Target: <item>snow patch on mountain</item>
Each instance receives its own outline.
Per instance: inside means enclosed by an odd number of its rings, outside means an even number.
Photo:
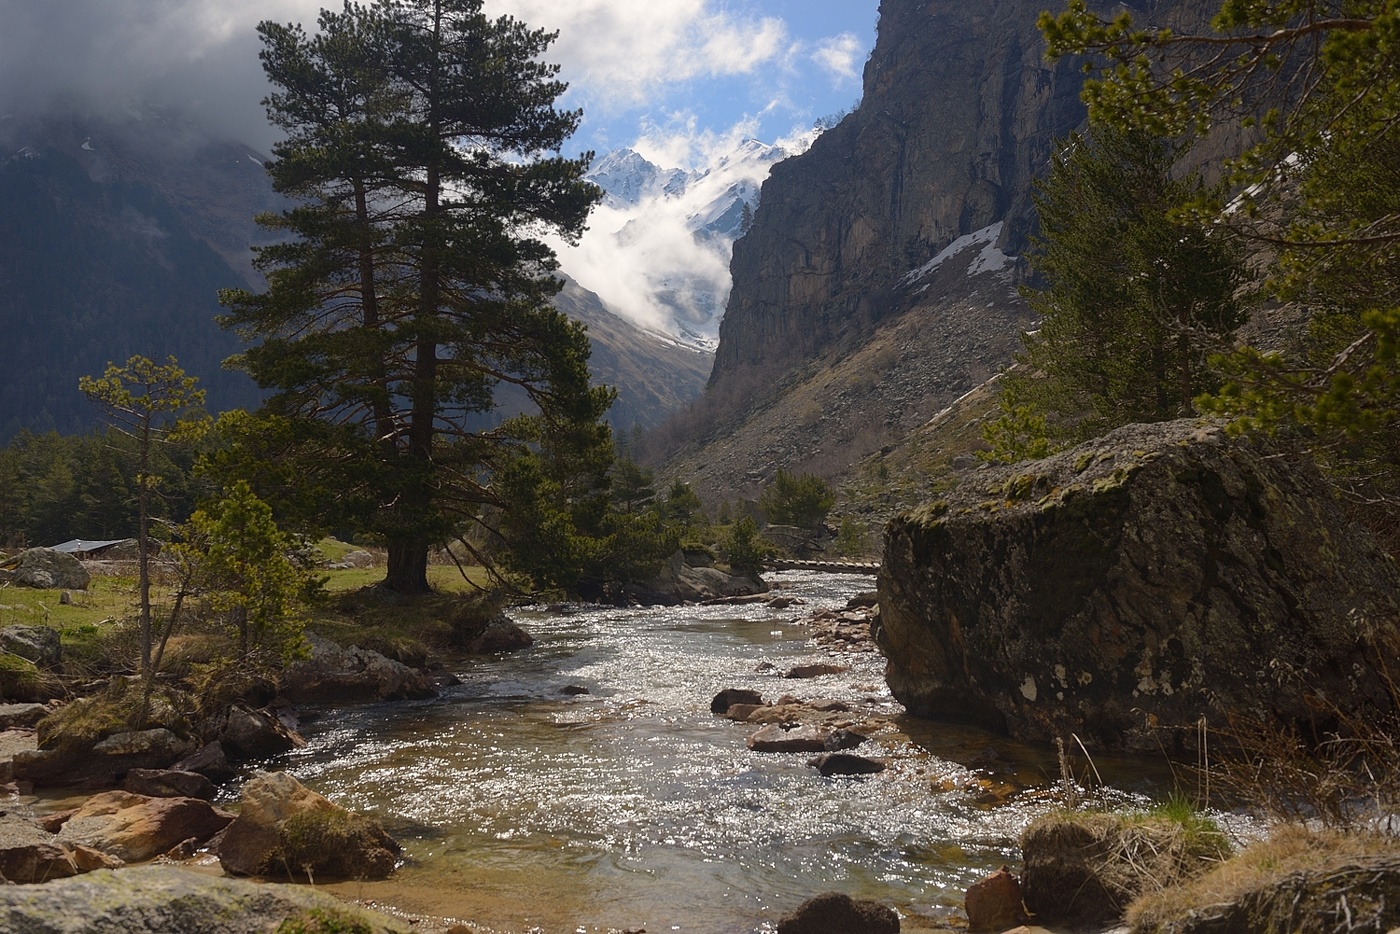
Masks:
[[[970,277],[989,272],[1000,272],[1011,266],[1016,260],[997,247],[1005,223],[1001,221],[956,239],[928,262],[904,277],[905,285],[912,285],[927,277],[952,257],[970,249],[981,248],[968,266],[965,274]]]
[[[731,286],[729,263],[734,241],[746,231],[759,200],[761,186],[775,163],[801,151],[797,145],[775,146],[748,139],[701,170],[660,167],[629,148],[609,153],[597,160],[586,177],[605,192],[590,218],[588,231],[578,244],[555,244],[563,271],[601,297],[609,310],[650,331],[691,346],[712,350],[717,343],[719,325]]]

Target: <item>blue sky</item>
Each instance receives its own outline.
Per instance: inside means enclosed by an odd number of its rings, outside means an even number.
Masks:
[[[667,167],[695,168],[746,136],[774,143],[810,127],[815,119],[851,108],[861,94],[861,72],[875,40],[878,0],[486,0],[487,12],[512,14],[531,24],[560,31],[550,56],[563,67],[561,77],[571,85],[565,104],[584,109],[584,120],[573,146],[601,153],[629,146]]]
[[[822,116],[849,108],[860,94],[860,72],[874,42],[878,0],[483,0],[489,15],[511,14],[534,26],[561,31],[551,54],[571,86],[565,105],[585,109],[585,122],[572,146],[601,153],[632,146],[675,167],[694,168],[732,139],[752,136],[773,143]],[[341,0],[0,0],[0,110],[44,109],[57,97],[79,98],[95,109],[121,111],[138,103],[159,102],[177,106],[232,137],[265,149],[275,139],[258,102],[268,90],[258,61],[259,43],[253,29],[258,21],[300,22],[312,29],[321,6],[339,7]]]

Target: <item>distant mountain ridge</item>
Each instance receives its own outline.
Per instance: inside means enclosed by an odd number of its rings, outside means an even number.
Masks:
[[[99,423],[98,413],[77,390],[78,379],[139,354],[161,360],[171,355],[206,388],[211,412],[258,405],[260,393],[246,376],[223,368],[223,361],[242,348],[238,338],[217,326],[219,288],[259,288],[251,247],[270,240],[253,219],[258,213],[282,210],[286,202],[272,190],[260,153],[239,143],[219,140],[174,114],[152,110],[112,117],[71,114],[22,119],[0,115],[0,357],[0,444],[22,429],[78,434]],[[595,379],[620,389],[611,418],[620,429],[653,425],[698,394],[709,374],[711,354],[665,336],[647,333],[608,311],[597,297],[570,282],[557,306],[590,326]]]

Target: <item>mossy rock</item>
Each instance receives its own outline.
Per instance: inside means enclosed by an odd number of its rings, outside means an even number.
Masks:
[[[105,693],[73,700],[42,719],[36,726],[39,749],[85,749],[114,734],[137,730],[164,728],[179,736],[189,736],[190,727],[186,712],[193,706],[193,699],[184,693],[163,688],[155,689],[148,698],[144,698],[140,685],[124,677],[113,678]]]
[[[0,696],[7,700],[32,701],[45,694],[44,687],[46,680],[33,662],[20,656],[9,653],[0,653]]]
[[[1205,820],[1183,820],[1177,816],[1146,813],[1111,813],[1060,811],[1036,819],[1021,836],[1024,861],[1022,888],[1025,905],[1039,923],[1078,926],[1101,925],[1118,920],[1136,897],[1204,873],[1229,855],[1231,846],[1223,833]]]

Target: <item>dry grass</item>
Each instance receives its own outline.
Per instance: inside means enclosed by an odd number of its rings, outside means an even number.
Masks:
[[[1284,880],[1299,873],[1322,875],[1347,865],[1367,862],[1377,857],[1400,858],[1400,838],[1389,835],[1306,828],[1293,823],[1276,826],[1268,839],[1250,845],[1233,858],[1221,863],[1212,870],[1180,885],[1148,892],[1128,906],[1125,918],[1134,931],[1173,931],[1186,920],[1212,907],[1243,903],[1251,894],[1279,890]]]

